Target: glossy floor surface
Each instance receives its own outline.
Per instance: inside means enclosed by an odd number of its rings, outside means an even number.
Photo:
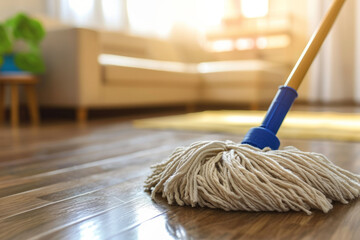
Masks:
[[[94,121],[85,126],[68,123],[44,126],[37,128],[23,128],[17,132],[6,128],[1,128],[0,147],[0,239],[155,239],[159,240],[164,239],[360,239],[360,201],[354,201],[347,205],[335,204],[334,209],[327,214],[317,211],[309,216],[301,212],[273,213],[226,212],[219,210],[173,206],[169,206],[161,199],[156,202],[152,201],[148,193],[143,191],[143,182],[150,171],[150,165],[161,161],[178,146],[186,145],[198,140],[208,140],[212,139],[240,141],[242,136],[232,135],[162,130],[133,129],[129,122],[122,123],[115,119],[104,121]],[[333,142],[327,141],[283,140],[282,145],[293,145],[303,150],[323,153],[339,166],[360,174],[360,143]]]

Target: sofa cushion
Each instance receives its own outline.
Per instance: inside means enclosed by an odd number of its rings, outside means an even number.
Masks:
[[[206,62],[195,64],[127,57],[107,54],[100,54],[99,61],[103,68],[104,80],[106,84],[139,87],[155,87],[165,88],[169,87],[190,88],[198,88],[199,94],[199,100],[207,102],[259,102],[270,101],[276,92],[278,87],[284,83],[284,77],[289,71],[289,67],[283,64],[259,60],[246,60]]]
[[[286,65],[270,62],[258,60],[239,60],[237,61],[230,61],[208,62],[200,63],[198,66],[198,70],[201,74],[201,79],[202,77],[205,86],[215,85],[228,86],[232,87],[245,85],[252,85],[251,81],[256,81],[253,79],[264,80],[261,82],[263,87],[269,86],[273,86],[274,82],[278,82],[280,77],[280,83],[285,80],[281,78],[290,70]],[[278,75],[278,79],[264,79],[263,75],[267,73]]]
[[[196,69],[196,65],[177,62],[154,60],[128,57],[105,54],[101,54],[99,57],[99,62],[103,68],[104,80],[106,84],[116,84],[138,86],[150,86],[167,87],[171,86],[182,87],[192,87],[196,88],[200,84],[200,79]]]
[[[200,97],[202,101],[209,102],[248,103],[270,102],[277,90],[278,86],[283,85],[285,80],[284,78],[288,73],[290,69],[286,65],[270,62],[258,60],[243,60],[239,61],[206,62],[199,64],[198,69],[201,74],[202,85]]]

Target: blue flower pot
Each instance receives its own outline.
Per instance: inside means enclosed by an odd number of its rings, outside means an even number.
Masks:
[[[14,60],[15,60],[15,54],[5,54],[7,55],[3,55],[3,60],[4,60],[3,64],[0,68],[0,72],[3,73],[18,73],[23,72],[22,70],[17,67]]]

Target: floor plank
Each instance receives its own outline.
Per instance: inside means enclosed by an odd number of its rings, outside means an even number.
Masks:
[[[142,223],[136,227],[112,236],[115,239],[146,239],[146,234],[151,234],[151,229],[155,229],[156,234],[152,237],[161,236],[168,236],[179,239],[357,239],[360,233],[359,226],[359,218],[356,214],[360,209],[360,205],[354,202],[349,205],[343,205],[337,204],[333,210],[328,214],[317,212],[310,216],[306,216],[302,213],[293,212],[285,213],[257,213],[235,212],[224,212],[219,210],[205,209],[195,209],[187,207],[178,207],[166,208],[169,210],[165,214],[161,215]],[[343,224],[347,224],[346,228]]]
[[[327,214],[316,211],[310,216],[300,212],[272,213],[227,212],[212,209],[169,206],[161,197],[155,202],[150,199],[149,193],[143,191],[143,182],[149,173],[151,165],[162,160],[178,146],[187,145],[198,140],[211,139],[241,141],[241,136],[225,134],[188,132],[182,131],[134,129],[129,122],[122,123],[115,120],[96,121],[84,127],[73,124],[46,125],[35,130],[31,128],[24,128],[15,133],[7,129],[0,129],[5,137],[0,140],[0,239],[148,239],[152,237],[159,239],[357,239],[360,234],[360,204],[358,200],[346,205],[336,203],[334,209]],[[337,165],[360,174],[360,143],[294,140],[282,139],[282,145],[293,145],[303,150],[324,153]]]

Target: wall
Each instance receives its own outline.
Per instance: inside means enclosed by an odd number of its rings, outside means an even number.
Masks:
[[[46,0],[0,0],[0,21],[2,21],[18,12],[22,11],[31,14],[45,14],[46,12]]]

